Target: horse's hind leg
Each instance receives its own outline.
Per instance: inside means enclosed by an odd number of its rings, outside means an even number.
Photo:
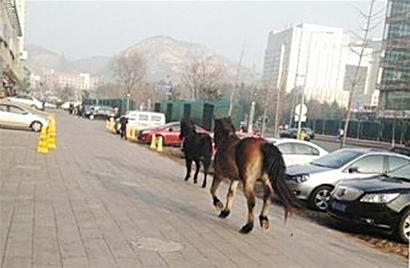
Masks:
[[[196,171],[194,175],[194,179],[193,179],[195,184],[197,183],[197,179],[200,169],[200,161],[198,159],[194,160],[194,161],[196,165]]]
[[[248,216],[247,223],[240,229],[240,233],[246,234],[253,230],[254,224],[254,214],[255,200],[254,183],[248,182],[250,181],[245,181],[244,184],[244,194],[247,200],[248,212]]]
[[[186,158],[186,164],[187,172],[184,180],[186,181],[188,180],[190,176],[192,163],[192,159]]]
[[[210,191],[213,199],[213,204],[218,210],[222,210],[223,209],[223,205],[220,200],[216,197],[216,191],[222,180],[220,177],[215,174],[214,174],[212,183]]]
[[[208,157],[205,157],[202,162],[203,162],[204,168],[204,177],[203,181],[202,188],[205,188],[207,184],[207,174],[209,173],[209,169],[211,162],[211,157],[207,158]]]
[[[225,210],[222,210],[219,216],[221,218],[225,218],[228,216],[229,216],[233,202],[236,192],[237,187],[239,182],[238,180],[232,180],[230,185],[229,188],[226,201],[226,205],[224,209]]]
[[[264,229],[268,230],[269,228],[269,219],[268,217],[269,209],[271,205],[271,196],[273,191],[272,188],[269,178],[266,174],[261,178],[264,188],[263,206],[261,212],[261,213],[259,217],[260,222],[260,226]]]

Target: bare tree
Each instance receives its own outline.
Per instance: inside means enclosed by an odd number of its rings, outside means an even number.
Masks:
[[[245,50],[245,42],[242,47],[241,53],[237,68],[237,72],[235,80],[235,85],[230,95],[229,108],[228,112],[228,116],[231,116],[233,108],[233,103],[235,99],[237,89],[239,86],[239,78],[242,65],[242,62]]]
[[[207,100],[213,100],[221,98],[220,92],[224,70],[222,64],[218,63],[213,57],[207,57],[203,59],[195,59],[191,64],[187,66],[181,77],[181,82],[184,88],[189,91],[193,99],[203,98]]]
[[[357,51],[358,57],[358,63],[353,77],[351,81],[351,89],[349,93],[349,97],[348,101],[347,112],[344,129],[344,134],[342,140],[341,147],[345,147],[350,118],[351,118],[353,98],[357,86],[360,82],[362,78],[361,79],[360,71],[362,64],[363,59],[365,55],[365,52],[368,46],[369,36],[370,32],[376,27],[373,22],[374,17],[375,15],[374,10],[375,0],[371,0],[368,13],[359,10],[360,16],[364,21],[364,27],[361,28],[362,35],[354,35],[361,40],[361,44],[359,50]]]
[[[59,90],[59,98],[64,102],[71,100],[72,100],[75,94],[74,93],[74,89],[68,86],[65,86],[65,87]]]
[[[143,56],[139,53],[135,51],[130,51],[132,52],[124,53],[117,57],[114,62],[114,71],[118,80],[118,81],[123,88],[125,94],[131,94],[135,91],[138,84],[142,82],[144,78],[146,73],[146,69],[145,62]]]

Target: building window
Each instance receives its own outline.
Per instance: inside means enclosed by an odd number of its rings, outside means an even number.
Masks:
[[[386,91],[385,94],[384,100],[385,104],[385,109],[388,110],[410,110],[410,91]]]

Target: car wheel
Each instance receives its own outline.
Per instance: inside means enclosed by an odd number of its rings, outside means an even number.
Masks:
[[[397,229],[397,234],[400,240],[401,240],[406,243],[408,243],[410,239],[410,209],[407,209],[402,215],[402,216]]]
[[[331,192],[333,188],[331,186],[323,185],[314,190],[309,199],[309,206],[314,209],[317,210],[322,211],[326,211],[328,207],[328,203],[330,199]]]
[[[37,132],[40,132],[42,127],[42,123],[37,121],[35,121],[31,124],[30,128],[34,131]]]

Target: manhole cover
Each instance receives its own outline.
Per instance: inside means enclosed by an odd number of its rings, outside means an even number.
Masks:
[[[182,244],[172,241],[164,241],[160,239],[154,238],[142,238],[137,241],[131,241],[132,245],[138,249],[148,250],[150,251],[167,252],[181,251],[183,247]]]

